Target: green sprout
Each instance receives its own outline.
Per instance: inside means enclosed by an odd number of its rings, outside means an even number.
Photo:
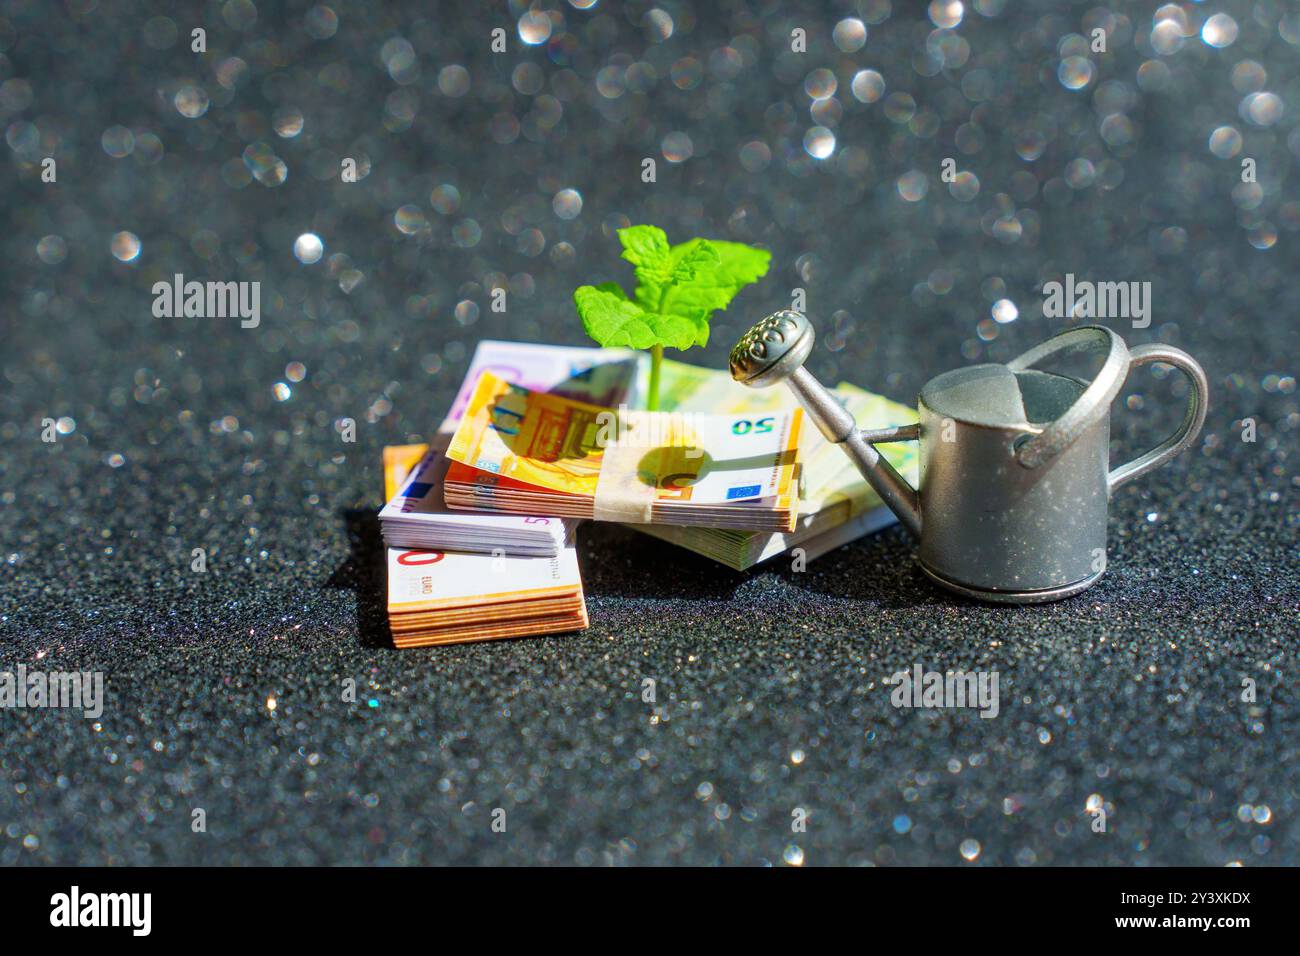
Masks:
[[[651,370],[646,409],[653,411],[658,409],[660,369],[665,345],[681,350],[708,343],[710,317],[715,310],[725,309],[740,290],[766,274],[771,256],[768,251],[733,242],[697,238],[671,247],[663,230],[649,224],[617,230],[623,249],[622,257],[634,266],[637,286],[634,298],[629,298],[617,282],[580,286],[574,293],[575,304],[588,335],[603,347],[628,346],[651,351]]]

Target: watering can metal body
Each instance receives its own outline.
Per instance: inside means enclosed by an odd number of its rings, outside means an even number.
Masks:
[[[908,531],[919,540],[918,560],[925,573],[947,589],[982,600],[1006,603],[1037,603],[1067,597],[1092,585],[1105,570],[1107,507],[1113,489],[1175,456],[1194,440],[1205,418],[1207,387],[1204,372],[1185,352],[1158,344],[1129,350],[1115,333],[1098,325],[1069,329],[1005,365],[978,365],[944,373],[925,384],[918,399],[919,423],[898,428],[865,431],[802,366],[815,340],[811,324],[799,313],[780,311],[752,328],[731,352],[731,371],[737,380],[759,388],[782,380],[793,390],[825,438],[840,445]],[[1108,464],[1109,408],[1132,366],[1158,361],[1171,364],[1187,376],[1192,386],[1185,420],[1173,436],[1134,461],[1111,471]],[[1107,351],[1104,364],[1091,383],[1031,367],[1051,355],[1101,346]],[[875,448],[875,444],[904,440],[920,441],[920,490],[913,489]]]

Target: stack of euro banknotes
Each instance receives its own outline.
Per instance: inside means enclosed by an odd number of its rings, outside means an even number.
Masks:
[[[788,553],[797,567],[896,520],[845,454],[821,437],[787,388],[750,389],[732,381],[729,372],[664,360],[660,372],[660,411],[640,412],[649,376],[649,355],[630,350],[482,341],[449,413],[430,444],[390,446],[384,449],[386,503],[379,516],[387,553],[388,618],[396,646],[421,646],[574,631],[588,626],[574,533],[582,520],[615,521],[740,571]],[[833,391],[864,430],[914,423],[915,411],[847,383]],[[916,482],[916,444],[896,443],[880,449],[903,475]]]

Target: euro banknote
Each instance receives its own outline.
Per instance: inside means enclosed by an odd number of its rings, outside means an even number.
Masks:
[[[648,353],[629,349],[550,345],[492,340],[484,340],[478,344],[454,401],[439,430],[449,434],[454,431],[468,406],[479,377],[485,371],[504,381],[535,391],[541,391],[604,407],[616,407],[622,403],[636,408],[642,399],[640,389],[647,377]]]
[[[801,499],[795,528],[787,532],[758,532],[719,528],[630,525],[640,531],[689,549],[739,571],[799,547],[804,562],[897,521],[843,451],[825,439],[807,420],[800,437]],[[797,399],[786,388],[752,389],[734,382],[726,372],[666,360],[661,370],[661,406],[671,409],[709,408],[750,415],[785,409],[797,405]],[[832,392],[863,428],[881,428],[916,422],[916,411],[848,383],[842,383]],[[916,443],[893,443],[877,447],[902,475],[915,484],[919,461]]]
[[[387,555],[388,617],[394,643],[403,648],[575,631],[589,626],[575,548],[569,542],[555,558],[527,558],[422,549],[388,548]]]
[[[378,514],[384,542],[391,547],[433,548],[539,557],[555,557],[565,542],[571,539],[575,522],[550,516],[483,514],[452,510],[445,504],[444,483],[449,461],[445,455],[450,436],[439,434],[429,446],[400,446],[405,450],[422,448],[424,452]]]
[[[454,508],[545,514],[642,523],[690,524],[760,530],[791,530],[797,513],[796,462],[802,412],[800,408],[759,416],[617,411],[514,385],[486,371],[479,378],[446,454],[454,463],[447,472],[446,503]]]
[[[383,535],[388,546],[443,548],[451,550],[531,556],[554,557],[573,533],[574,522],[548,516],[485,514],[454,512],[446,506],[443,485],[447,471],[446,445],[462,415],[480,375],[485,371],[519,385],[593,402],[616,404],[636,402],[647,354],[633,350],[561,346],[488,340],[478,343],[452,406],[439,428],[433,452],[428,444],[393,446],[384,449],[385,502],[379,516]]]
[[[427,453],[430,446],[426,443],[384,446],[382,457],[385,502],[390,501],[401,489],[410,473]]]

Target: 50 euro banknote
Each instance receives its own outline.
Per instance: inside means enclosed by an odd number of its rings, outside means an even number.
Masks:
[[[452,460],[445,482],[445,503],[454,508],[591,518],[641,524],[652,523],[789,531],[797,516],[797,451],[802,415],[799,408],[758,416],[615,410],[523,388],[485,371],[479,378],[446,455]]]
[[[795,528],[788,532],[759,532],[721,528],[636,525],[637,530],[701,554],[739,571],[797,548],[799,558],[807,562],[854,539],[886,527],[897,520],[841,448],[829,443],[806,418],[800,440],[801,476],[799,514]],[[752,389],[734,382],[725,370],[715,370],[667,360],[662,364],[661,405],[670,409],[699,408],[755,415],[796,406],[798,401],[787,388]],[[883,428],[916,422],[916,410],[850,384],[842,382],[831,392],[863,428]],[[879,449],[910,482],[916,483],[919,460],[916,443],[892,443]]]

